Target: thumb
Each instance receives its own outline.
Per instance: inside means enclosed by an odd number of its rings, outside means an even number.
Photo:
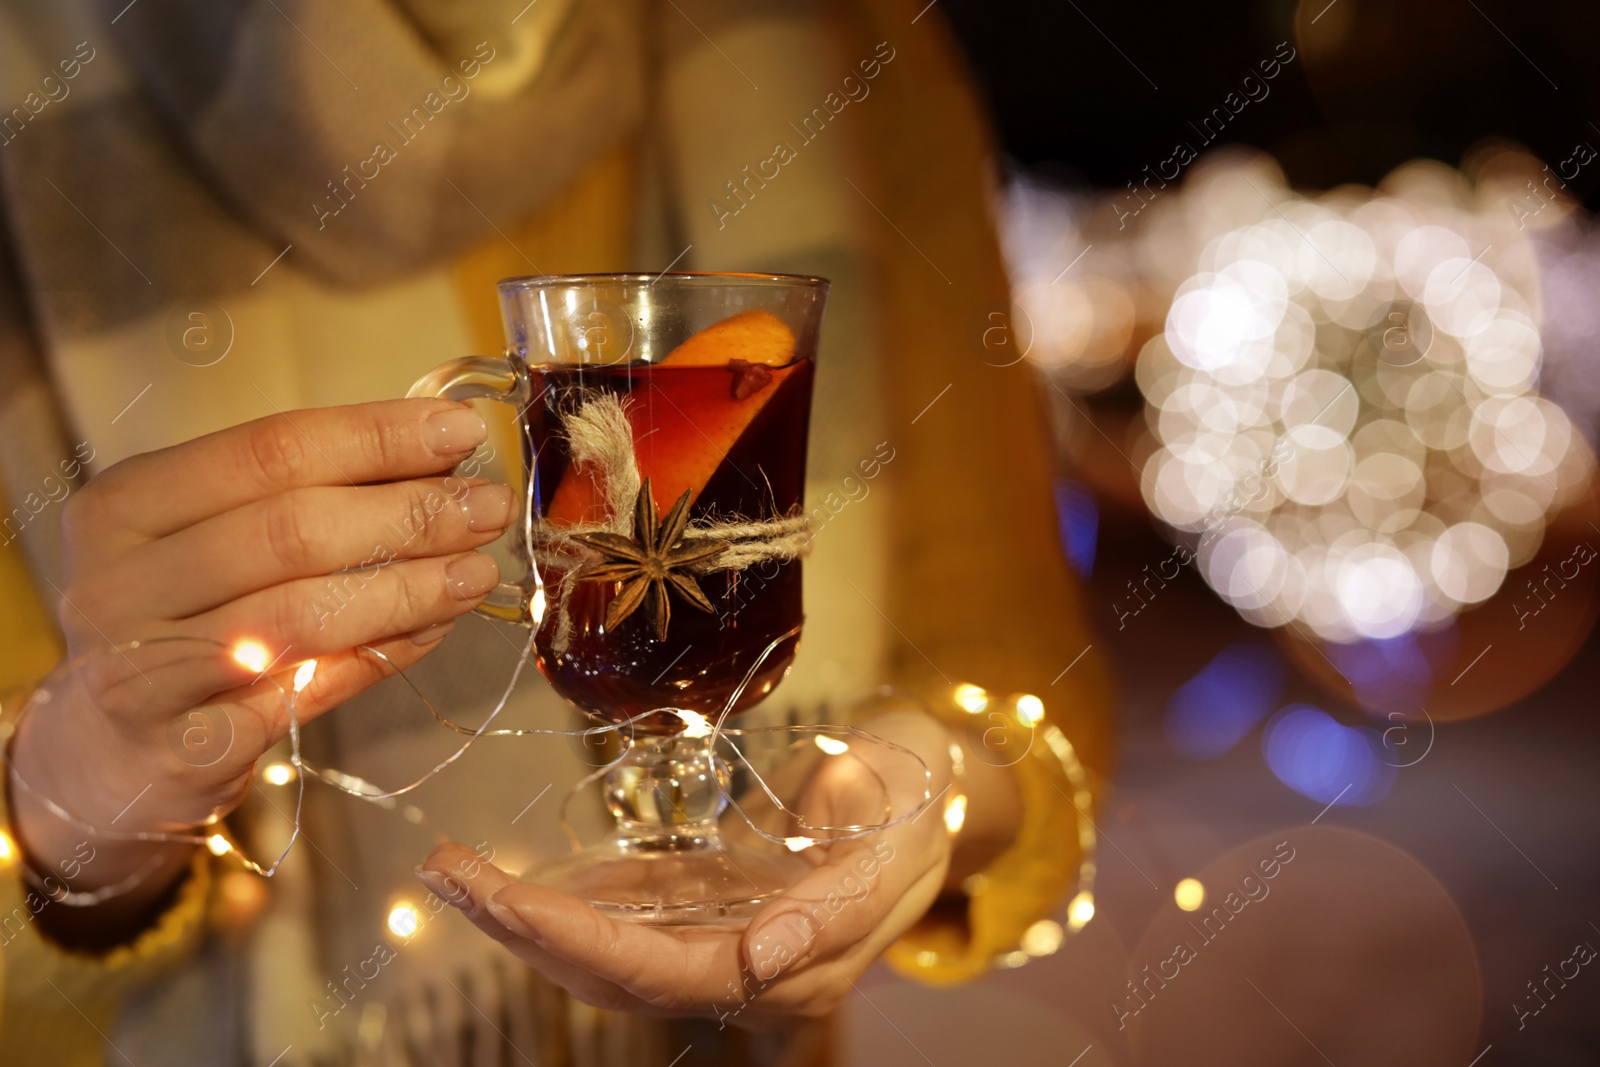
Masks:
[[[743,951],[750,970],[767,980],[813,961],[827,959],[844,953],[871,935],[920,872],[916,861],[902,854],[887,840],[881,839],[837,852],[759,914],[745,933]]]

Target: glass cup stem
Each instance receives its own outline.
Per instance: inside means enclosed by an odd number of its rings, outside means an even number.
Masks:
[[[770,845],[743,843],[722,837],[717,820],[729,803],[730,769],[711,747],[712,737],[637,735],[622,758],[603,777],[606,803],[615,820],[615,829],[602,840],[562,860],[536,868],[525,877],[572,894],[611,917],[640,922],[670,924],[740,923],[757,914],[807,873],[810,865],[793,854],[773,850]]]
[[[727,804],[728,767],[710,750],[709,737],[694,738],[679,736],[636,736],[628,753],[605,777],[605,794],[608,807],[630,849],[649,852],[701,849],[719,845],[716,821]]]

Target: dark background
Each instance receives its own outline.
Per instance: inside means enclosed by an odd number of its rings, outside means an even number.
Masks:
[[[1270,96],[1245,108],[1221,139],[1261,147],[1277,157],[1295,187],[1328,188],[1344,182],[1374,183],[1396,165],[1421,155],[1458,166],[1466,148],[1490,136],[1514,139],[1551,164],[1566,158],[1580,139],[1600,147],[1600,78],[1594,50],[1600,43],[1600,4],[1454,0],[1282,0],[1115,3],[1093,0],[1044,3],[1024,0],[940,0],[939,6],[963,40],[992,107],[1005,151],[1019,166],[1069,182],[1116,189],[1169,154],[1178,137],[1199,146],[1187,130],[1287,39],[1298,54],[1270,84]],[[1600,172],[1579,174],[1571,189],[1593,211],[1600,203]]]
[[[1083,586],[1083,602],[1116,681],[1119,756],[1100,816],[1095,919],[1055,954],[947,991],[895,979],[880,963],[859,984],[871,1006],[850,1001],[842,1066],[1000,1064],[1015,1067],[1075,1067],[1160,1067],[1180,1063],[1322,1067],[1306,1035],[1339,1067],[1380,1064],[1474,1067],[1591,1067],[1600,1061],[1600,961],[1590,964],[1537,1015],[1521,1026],[1514,1006],[1532,1003],[1527,987],[1584,941],[1600,949],[1600,775],[1593,771],[1600,735],[1594,694],[1600,630],[1538,692],[1488,716],[1439,726],[1425,757],[1421,727],[1387,796],[1369,806],[1324,808],[1278,782],[1263,760],[1260,726],[1220,758],[1196,762],[1175,753],[1163,730],[1164,710],[1178,688],[1223,647],[1242,641],[1272,644],[1266,632],[1247,624],[1188,568],[1135,621],[1119,632],[1109,607],[1124,596],[1124,582],[1172,550],[1144,519],[1101,526],[1093,575]],[[1141,1020],[1186,1048],[1181,1057],[1138,1052],[1114,1015],[1126,973],[1155,957],[1135,947],[1158,914],[1172,911],[1172,886],[1211,863],[1244,868],[1262,834],[1299,843],[1302,863],[1241,930],[1261,940],[1204,956]],[[1443,888],[1448,904],[1400,891],[1382,846],[1398,848]],[[1359,831],[1370,845],[1341,864],[1318,864],[1316,831]],[[1470,939],[1477,973],[1440,974],[1413,939],[1433,950]],[[1290,671],[1282,702],[1307,701],[1354,722],[1360,715]],[[1461,1044],[1472,1023],[1464,1004],[1436,994],[1460,978],[1482,991],[1476,1041]],[[1304,903],[1290,893],[1346,878],[1344,895]],[[1248,977],[1274,1002],[1270,1008],[1245,982]]]
[[[1092,575],[1084,585],[1084,606],[1116,677],[1120,757],[1101,817],[1096,919],[1056,954],[949,993],[910,987],[876,968],[861,985],[871,1005],[850,1008],[844,1063],[1047,1063],[1077,1067],[1154,1062],[1324,1063],[1374,1062],[1572,1065],[1600,1064],[1600,974],[1586,971],[1535,1017],[1518,1024],[1530,983],[1584,940],[1600,947],[1599,720],[1594,699],[1600,632],[1531,695],[1482,718],[1441,725],[1426,758],[1400,771],[1389,794],[1370,806],[1328,808],[1288,789],[1264,764],[1259,726],[1222,757],[1198,762],[1178,755],[1163,733],[1164,710],[1178,688],[1223,647],[1240,641],[1271,645],[1188,570],[1131,626],[1119,631],[1112,614],[1127,581],[1171,551],[1146,515],[1104,505]],[[1013,169],[1075,188],[1114,190],[1169,155],[1179,138],[1201,147],[1191,128],[1285,39],[1298,50],[1263,101],[1250,103],[1219,139],[1270,151],[1295,187],[1311,191],[1350,182],[1372,185],[1401,163],[1424,156],[1458,167],[1466,150],[1491,138],[1513,139],[1553,165],[1582,141],[1600,147],[1596,46],[1600,44],[1600,4],[1514,4],[1504,0],[1333,0],[1116,4],[1105,1],[938,0],[968,49]],[[1354,831],[1365,835],[1360,863],[1295,869],[1309,883],[1352,879],[1346,897],[1303,907],[1287,894],[1252,918],[1262,943],[1209,957],[1148,1016],[1149,1027],[1175,1028],[1181,1060],[1139,1052],[1114,1017],[1125,966],[1156,916],[1171,909],[1173,884],[1258,839]],[[1394,845],[1442,888],[1447,901],[1398,890],[1385,848]],[[1349,723],[1363,714],[1290,670],[1283,700],[1312,702]],[[1443,949],[1469,938],[1477,973],[1439,974],[1440,952],[1416,951],[1422,931]],[[1469,1046],[1470,1010],[1438,993],[1459,977],[1481,992],[1479,1025]],[[1479,670],[1529,670],[1528,647],[1509,639]],[[1600,204],[1600,167],[1581,170],[1570,189],[1593,213]],[[1310,994],[1318,980],[1341,992]]]

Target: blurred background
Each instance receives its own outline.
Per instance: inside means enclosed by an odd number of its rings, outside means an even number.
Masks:
[[[1057,430],[1060,533],[1121,686],[1121,757],[1101,824],[1095,920],[1063,941],[1069,918],[1039,930],[1037,960],[944,995],[875,976],[851,1010],[849,1062],[1190,1063],[1331,1063],[1317,1035],[1359,1031],[1364,1063],[1600,1063],[1600,977],[1585,974],[1600,942],[1595,614],[1600,534],[1593,451],[1600,428],[1600,129],[1593,4],[1515,5],[1496,0],[1266,0],[1226,5],[938,0],[963,41],[996,123],[1008,167],[998,214],[1014,291],[1012,308],[974,330],[973,344],[996,366],[1027,360],[1044,376]],[[1199,923],[1274,851],[1293,853],[1262,900],[1240,903],[1226,935]],[[1272,978],[1290,967],[1317,976],[1281,992]],[[1176,942],[1194,946],[1198,960],[1173,960]],[[914,1043],[889,1018],[917,1019]]]

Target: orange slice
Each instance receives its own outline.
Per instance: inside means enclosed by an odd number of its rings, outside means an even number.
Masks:
[[[649,379],[631,391],[627,410],[633,426],[640,476],[650,480],[658,509],[670,508],[683,492],[691,492],[691,502],[706,485],[733,446],[791,372],[796,341],[793,333],[778,317],[759,309],[733,316],[692,335],[660,361],[663,366],[705,368],[705,373],[663,376],[660,383]],[[587,468],[569,468],[543,517],[558,526],[601,518],[602,497],[595,472]],[[728,374],[709,373],[712,368],[727,368]]]
[[[787,325],[770,313],[760,309],[738,314],[699,331],[672,350],[662,362],[673,366],[717,366],[727,364],[730,360],[741,359],[749,363],[779,366],[791,362],[796,342],[794,335]]]

